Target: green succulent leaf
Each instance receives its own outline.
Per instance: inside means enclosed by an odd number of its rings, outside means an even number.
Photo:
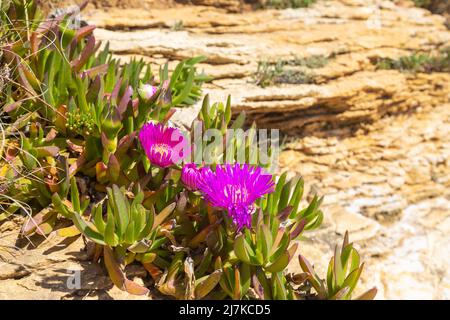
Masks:
[[[93,211],[93,215],[94,223],[98,231],[102,234],[104,233],[106,228],[106,224],[103,218],[103,216],[102,203],[98,203],[94,208]]]
[[[72,217],[72,213],[62,201],[60,197],[57,193],[54,193],[52,196],[52,201],[53,205],[58,212],[62,215],[67,218],[71,218]]]
[[[115,223],[115,219],[111,209],[108,205],[107,216],[107,220],[104,233],[104,239],[107,245],[112,246],[112,247],[117,246],[119,242],[119,238],[117,234],[115,232],[116,228]]]
[[[114,215],[116,219],[117,225],[117,231],[120,236],[124,235],[127,229],[129,222],[129,204],[124,194],[124,189],[120,189],[117,185],[113,185],[112,189],[108,188],[108,195],[112,205]]]
[[[359,296],[356,300],[373,300],[375,297],[377,293],[377,289],[376,288],[372,288]]]
[[[71,181],[71,200],[72,206],[74,211],[79,213],[81,212],[81,208],[79,194],[75,179],[74,177]]]

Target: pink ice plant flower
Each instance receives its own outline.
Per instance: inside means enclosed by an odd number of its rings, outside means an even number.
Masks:
[[[138,88],[138,92],[142,99],[147,100],[151,99],[156,93],[158,90],[159,89],[155,86],[148,84],[143,84]]]
[[[238,164],[225,164],[217,166],[215,171],[207,170],[202,171],[200,179],[198,179],[197,184],[204,197],[212,206],[225,209],[237,227],[238,231],[245,227],[251,229],[251,221],[252,215],[255,209],[254,202],[263,196],[274,191],[274,183],[272,175],[264,173],[260,167],[253,167],[246,164],[242,165]]]
[[[179,129],[165,126],[160,123],[149,122],[143,126],[139,133],[139,139],[144,150],[148,158],[152,164],[162,168],[169,167],[183,159],[184,155],[184,148],[186,145],[186,140]]]

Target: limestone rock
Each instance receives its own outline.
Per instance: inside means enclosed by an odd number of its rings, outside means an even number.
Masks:
[[[47,240],[37,236],[30,239],[18,239],[18,233],[21,225],[19,221],[12,222],[15,226],[11,231],[2,233],[0,245],[0,299],[48,299],[52,300],[67,299],[150,299],[145,296],[134,296],[120,290],[113,285],[106,271],[100,264],[94,263],[88,259],[83,241],[80,237],[63,239],[49,236]],[[134,277],[146,278],[146,269],[127,268],[127,274],[130,279]]]

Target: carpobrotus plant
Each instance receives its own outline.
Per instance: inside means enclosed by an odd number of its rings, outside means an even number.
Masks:
[[[0,180],[4,186],[0,192],[10,201],[1,220],[14,213],[20,214],[18,203],[26,204],[30,215],[23,225],[21,236],[55,233],[64,237],[84,237],[93,248],[91,255],[93,260],[104,264],[113,283],[131,294],[147,295],[151,286],[165,295],[181,299],[301,299],[311,297],[349,299],[362,270],[354,250],[346,241],[341,255],[335,254],[330,280],[325,287],[302,256],[300,262],[305,273],[297,275],[286,275],[285,269],[297,253],[298,241],[305,232],[320,227],[324,213],[319,209],[322,198],[316,197],[302,209],[303,180],[298,176],[288,180],[286,172],[277,178],[265,169],[270,165],[258,152],[252,157],[254,125],[243,138],[229,137],[228,129],[241,129],[245,121],[245,115],[239,115],[232,121],[231,102],[210,104],[208,96],[204,98],[196,123],[191,129],[214,130],[223,143],[211,146],[206,139],[197,140],[170,123],[171,116],[183,106],[195,103],[201,95],[201,84],[211,78],[197,73],[195,65],[203,58],[193,58],[180,63],[169,78],[167,63],[162,69],[157,79],[152,75],[150,67],[140,60],[122,64],[111,58],[107,44],[101,52],[93,34],[94,27],[71,28],[72,12],[42,22],[35,1],[11,1],[2,13],[2,62],[11,72],[3,85],[5,94],[1,96],[2,121],[6,126],[7,163],[2,163]],[[126,278],[124,271],[129,264],[139,264],[148,271],[151,281],[145,287]],[[208,150],[212,154],[207,161],[195,161]],[[235,156],[234,152],[242,146],[244,157]],[[56,222],[64,219],[69,224],[62,228]],[[271,156],[274,152],[272,144],[267,153]],[[371,291],[362,298],[372,298]],[[310,292],[312,284],[316,294]]]

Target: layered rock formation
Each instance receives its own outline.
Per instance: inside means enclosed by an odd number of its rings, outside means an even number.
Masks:
[[[420,51],[435,53],[442,48],[450,46],[450,32],[445,25],[445,18],[415,7],[408,1],[350,0],[319,1],[312,8],[254,11],[237,14],[223,9],[201,6],[179,6],[164,8],[144,2],[147,8],[109,8],[105,10],[90,7],[84,17],[97,25],[96,37],[110,42],[110,47],[121,60],[136,56],[161,65],[168,59],[172,67],[178,60],[201,54],[208,58],[201,68],[216,78],[204,88],[213,101],[222,101],[231,93],[235,113],[243,111],[262,128],[280,128],[288,139],[280,159],[281,169],[303,174],[309,194],[317,192],[326,196],[323,206],[326,218],[321,229],[308,235],[311,239],[302,243],[299,250],[312,261],[323,276],[334,245],[341,242],[345,230],[350,230],[350,237],[356,244],[366,265],[360,290],[376,285],[379,290],[378,298],[431,298],[450,299],[450,273],[448,269],[450,244],[450,75],[446,73],[416,73],[377,69],[374,62],[381,58],[396,58]],[[88,282],[83,282],[82,289],[70,290],[65,286],[67,264],[74,264],[90,270],[96,275],[105,274],[84,262],[76,262],[83,244],[79,241],[55,252],[44,246],[42,258],[33,259],[27,251],[18,253],[22,266],[9,262],[7,268],[0,268],[0,297],[7,297],[13,293],[18,298],[35,296],[38,289],[46,298],[105,297],[121,298],[121,293],[87,273]],[[262,88],[255,84],[254,76],[259,60],[275,61],[309,57],[317,55],[327,57],[327,63],[322,67],[310,70],[311,84],[284,84]],[[197,113],[187,109],[177,119],[189,124]],[[9,225],[11,238],[17,228],[13,220]],[[298,270],[298,263],[294,260],[290,270]],[[46,273],[40,272],[45,265]]]

